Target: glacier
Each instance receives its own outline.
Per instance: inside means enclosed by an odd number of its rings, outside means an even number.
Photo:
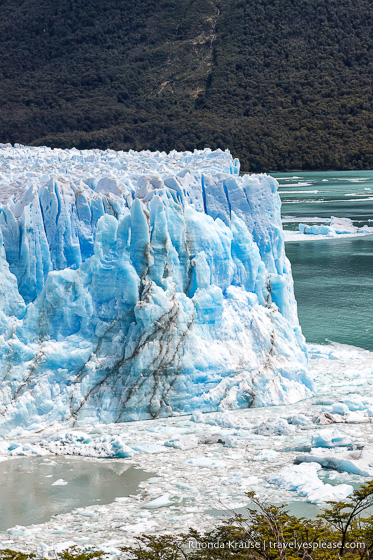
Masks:
[[[76,425],[122,422],[175,415],[291,403],[310,396],[314,387],[308,372],[307,348],[298,321],[290,264],[285,254],[277,181],[266,175],[240,175],[239,161],[227,151],[161,152],[125,152],[67,149],[0,145],[0,435],[19,429],[37,430],[56,421]]]

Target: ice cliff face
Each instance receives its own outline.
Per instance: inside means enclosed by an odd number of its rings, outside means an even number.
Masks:
[[[239,177],[239,163],[228,152],[204,150],[191,153],[165,153],[63,150],[0,146],[0,429],[3,433],[17,426],[36,428],[53,421],[86,422],[118,422],[184,413],[198,409],[204,411],[292,402],[310,394],[305,345],[298,323],[290,267],[285,255],[276,180],[264,175]]]

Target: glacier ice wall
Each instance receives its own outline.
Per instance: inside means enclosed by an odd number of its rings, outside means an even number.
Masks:
[[[18,426],[34,429],[57,420],[75,423],[118,422],[176,414],[293,402],[310,394],[312,386],[307,374],[306,346],[298,322],[290,267],[285,255],[277,182],[267,175],[239,176],[239,163],[227,152],[208,150],[180,153],[56,150],[0,144],[0,432],[4,433]]]

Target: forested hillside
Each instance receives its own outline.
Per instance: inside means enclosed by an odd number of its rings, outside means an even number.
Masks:
[[[0,142],[6,142],[59,147],[180,150],[206,147],[227,148],[240,158],[244,169],[252,171],[298,169],[373,168],[373,2],[367,0],[59,0],[0,0]]]

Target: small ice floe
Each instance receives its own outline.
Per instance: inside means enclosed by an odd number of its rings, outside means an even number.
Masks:
[[[299,231],[284,231],[285,241],[298,241],[313,240],[311,241],[335,238],[360,236],[373,234],[373,228],[366,225],[362,227],[358,227],[354,225],[351,219],[347,218],[341,218],[331,217],[329,224],[317,224],[309,225],[315,220],[309,220],[309,223],[299,223]]]
[[[366,409],[369,405],[370,403],[363,399],[360,395],[354,394],[353,394],[343,400],[344,405],[347,406],[350,411],[360,411]]]
[[[142,506],[143,508],[150,509],[154,509],[164,507],[166,507],[174,503],[172,499],[170,497],[170,493],[166,493],[153,500]]]
[[[344,447],[352,445],[353,441],[351,437],[344,435],[334,428],[330,429],[322,429],[317,432],[313,433],[311,441],[312,447],[320,447],[327,448],[340,447]]]
[[[198,467],[205,468],[209,468],[213,469],[222,467],[226,466],[226,462],[222,460],[210,459],[212,458],[204,457],[196,457],[185,461],[185,464],[192,465]]]
[[[55,558],[55,552],[52,547],[49,546],[45,543],[43,542],[38,545],[37,552],[37,558],[50,559],[48,558]]]
[[[337,403],[334,403],[330,406],[324,408],[323,411],[324,411],[340,415],[347,415],[350,411],[347,405],[343,403],[339,402],[335,402]]]
[[[338,452],[338,453],[320,449],[311,453],[312,454],[297,456],[295,462],[298,464],[311,462],[313,463],[317,463],[323,467],[341,472],[345,472],[358,475],[373,477],[373,448],[366,447],[362,450],[349,451]]]
[[[279,457],[279,453],[277,451],[270,449],[263,449],[259,451],[252,457],[253,462],[254,461],[264,461],[273,462],[277,461]]]
[[[134,456],[137,452],[128,446],[121,435],[108,435],[100,436],[99,433],[91,435],[79,430],[80,431],[61,432],[51,435],[43,439],[41,443],[45,452],[60,454],[65,454],[68,448],[70,455],[108,458],[126,458]]]
[[[361,227],[361,228],[354,226],[352,220],[348,218],[343,218],[331,217],[330,225],[314,225],[310,226],[306,224],[302,223],[299,224],[299,229],[300,233],[308,235],[320,235],[327,236],[331,237],[341,235],[361,234],[368,233],[373,233],[373,228],[366,226]]]
[[[132,449],[137,452],[142,453],[156,453],[163,452],[164,450],[164,446],[154,442],[140,441],[139,442],[133,443],[130,444],[131,449]]]
[[[300,426],[308,426],[311,422],[310,418],[302,414],[296,414],[298,415],[291,416],[287,418],[287,422],[290,424]]]
[[[87,509],[77,509],[76,512],[79,515],[86,518],[90,518],[94,517],[94,512]]]
[[[11,535],[24,537],[29,536],[29,537],[34,535],[42,531],[42,527],[40,526],[23,526],[17,525],[8,529],[6,532]]]
[[[219,433],[215,433],[213,434],[208,434],[200,436],[199,441],[200,444],[205,445],[223,444],[225,443],[225,439],[223,435]]]
[[[291,443],[284,448],[283,451],[288,452],[310,452],[312,448],[311,441],[309,438],[294,438],[296,439],[292,439]]]
[[[165,442],[164,446],[184,450],[191,449],[197,447],[199,443],[197,436],[191,435],[185,435],[183,436],[179,436]]]
[[[368,411],[351,411],[346,418],[346,423],[352,424],[371,423],[371,419],[369,415]]]
[[[369,412],[372,405],[371,399],[365,399],[360,396],[362,395],[352,394],[341,402],[335,402],[329,406],[323,408],[323,411],[326,412],[343,416],[346,423],[359,423],[370,422],[371,413]]]
[[[231,434],[226,435],[222,433],[217,433],[213,434],[209,434],[203,435],[199,437],[199,444],[206,445],[222,444],[225,447],[232,447],[230,448],[238,447],[241,439],[247,439],[243,436],[235,435],[229,435]]]
[[[331,500],[341,500],[353,493],[353,486],[346,484],[342,484],[335,486],[323,483],[318,476],[318,472],[321,468],[319,464],[315,462],[310,462],[297,465],[290,465],[283,468],[277,473],[272,474],[267,477],[267,481],[287,490],[294,491],[299,495],[306,498],[309,503],[321,504]]]
[[[119,530],[134,535],[147,534],[154,531],[157,526],[157,522],[150,520],[144,520],[137,523],[133,523],[120,527]],[[114,558],[118,557],[117,556],[117,552],[113,554]]]
[[[252,430],[257,434],[266,436],[281,435],[287,435],[292,434],[294,430],[293,426],[289,425],[287,420],[283,418],[271,418],[264,421]]]
[[[64,486],[68,484],[68,482],[62,479],[59,479],[57,480],[50,485],[54,486]]]

